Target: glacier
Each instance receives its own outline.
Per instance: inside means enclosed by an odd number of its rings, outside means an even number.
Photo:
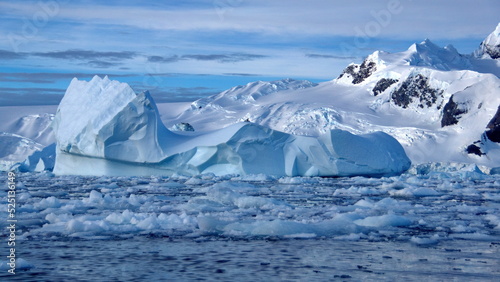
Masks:
[[[335,129],[316,137],[292,135],[249,122],[237,123],[215,131],[178,134],[168,130],[162,122],[156,105],[148,92],[136,94],[128,84],[96,76],[90,82],[73,79],[64,96],[57,110],[53,125],[55,137],[57,141],[54,173],[60,175],[149,175],[153,174],[166,175],[180,174],[191,175],[210,173],[217,175],[234,174],[246,175],[264,173],[277,176],[382,176],[399,174],[407,170],[411,163],[402,147],[394,138],[383,132],[375,132],[358,136],[343,130]]]

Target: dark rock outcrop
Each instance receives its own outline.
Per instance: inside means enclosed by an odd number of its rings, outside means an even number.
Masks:
[[[457,124],[459,119],[460,119],[461,115],[467,113],[467,110],[460,107],[460,105],[453,101],[453,96],[451,96],[447,104],[444,106],[443,111],[441,122],[441,127]]]
[[[382,93],[383,92],[393,84],[399,82],[397,81],[399,80],[382,78],[382,79],[377,82],[372,91],[373,91],[374,96],[376,96]]]
[[[485,132],[488,139],[494,142],[500,143],[500,106],[499,106],[495,115],[490,121],[487,126],[487,131]]]
[[[352,81],[353,84],[358,84],[362,82],[367,78],[374,72],[376,71],[376,63],[372,61],[365,60],[361,65],[353,64],[349,65],[343,72],[339,77],[340,78],[347,74],[351,76],[353,80]]]
[[[499,59],[500,57],[500,45],[498,45],[494,47],[486,46],[485,47],[486,50],[484,51],[493,59]]]
[[[175,131],[195,131],[195,130],[191,124],[183,122],[184,123],[180,123],[176,124],[170,128],[170,130]]]
[[[392,101],[397,105],[403,108],[407,108],[414,100],[418,100],[418,107],[422,108],[427,107],[429,108],[436,104],[438,97],[442,97],[443,91],[437,89],[431,88],[428,82],[428,78],[420,74],[415,75],[411,75],[402,83],[400,87],[394,90],[391,95]],[[441,106],[437,105],[438,109]]]
[[[466,152],[469,154],[474,154],[480,156],[485,155],[481,150],[481,148],[475,144],[471,144],[466,148]]]

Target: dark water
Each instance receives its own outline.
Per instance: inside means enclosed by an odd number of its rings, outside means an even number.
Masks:
[[[498,221],[500,206],[500,177],[473,174],[409,175],[387,179],[344,178],[334,179],[272,179],[256,180],[224,179],[202,176],[198,178],[106,178],[56,177],[37,174],[26,174],[19,177],[18,194],[19,210],[17,214],[19,228],[16,254],[34,266],[26,270],[17,269],[15,276],[0,267],[0,281],[500,281],[500,232]],[[346,233],[312,234],[315,222],[324,223],[336,215],[352,215],[364,219],[388,214],[395,214],[410,219],[412,224],[375,226]],[[308,222],[297,234],[293,231],[281,236],[269,235],[273,228],[263,234],[239,233],[237,228],[229,228],[215,232],[201,229],[196,223],[199,214],[242,222],[265,224],[279,217],[290,225],[277,225],[278,231],[285,231],[295,223]],[[126,210],[137,218],[154,213],[159,223],[171,223],[160,219],[159,214],[174,215],[186,214],[187,224],[174,222],[166,227],[142,227],[131,221],[119,224],[108,221],[106,217]],[[104,226],[102,230],[94,227],[86,233],[70,226],[73,220]],[[6,239],[0,246],[1,261],[6,261],[7,243]],[[257,208],[240,204],[249,199],[254,202],[267,204]],[[1,235],[6,238],[6,221],[0,221]],[[50,214],[56,214],[62,224],[50,220]],[[100,191],[102,197],[92,198],[92,191]],[[5,176],[0,175],[0,182],[6,182]],[[6,211],[1,211],[2,218],[7,218]],[[0,191],[1,197],[6,197],[6,192]]]
[[[420,247],[407,242],[348,242],[329,239],[285,240],[266,240],[192,239],[176,239],[142,236],[123,240],[55,240],[23,242],[19,252],[37,267],[11,276],[4,273],[0,276],[1,281],[423,281],[500,281],[500,245],[495,243],[454,240],[430,247]]]

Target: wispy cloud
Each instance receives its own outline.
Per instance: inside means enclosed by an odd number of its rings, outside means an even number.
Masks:
[[[26,54],[24,53],[15,52],[3,50],[0,50],[0,60],[7,60],[22,59],[26,58]]]
[[[121,52],[111,51],[105,52],[89,50],[74,50],[57,51],[49,52],[36,52],[29,54],[35,56],[46,57],[59,59],[76,60],[94,60],[98,59],[109,60],[116,60],[131,59],[137,56],[137,52],[125,51],[119,51]]]
[[[121,62],[110,62],[99,60],[93,60],[81,64],[86,65],[96,68],[108,68],[118,66],[122,64]]]
[[[59,60],[82,61],[81,65],[89,66],[95,68],[108,68],[122,65],[127,60],[133,59],[139,56],[136,52],[126,51],[105,51],[107,52],[88,50],[79,50],[74,49],[70,50],[45,52],[15,52],[4,50],[0,50],[0,60],[5,60],[26,59],[31,56],[49,58]]]
[[[107,52],[88,50],[74,50],[57,51],[49,52],[35,52],[28,54],[32,56],[45,57],[55,59],[85,61],[79,64],[89,66],[95,68],[109,68],[118,66],[123,64],[125,60],[133,59],[139,55],[135,52],[127,51],[107,51]]]
[[[176,55],[166,57],[158,56],[150,56],[147,58],[149,62],[167,63],[171,63],[176,62],[183,60],[209,61],[216,61],[220,63],[232,63],[236,62],[249,61],[257,59],[269,57],[264,55],[243,53],[232,53],[230,54],[188,54],[180,56]]]
[[[231,54],[220,54],[198,55],[185,55],[181,57],[188,59],[192,59],[202,61],[216,61],[224,63],[231,62],[249,61],[253,60],[267,57],[267,56],[255,54],[238,53],[235,53]]]
[[[171,63],[176,62],[180,60],[182,60],[182,58],[177,55],[173,55],[173,56],[164,57],[160,56],[150,56],[147,58],[149,62],[158,63]]]
[[[22,88],[0,87],[0,106],[7,106],[34,105],[57,105],[61,100],[65,91],[64,89],[50,88]]]
[[[258,77],[263,75],[259,74],[243,73],[223,73],[223,75],[230,76],[235,76],[252,77]]]
[[[4,72],[0,74],[0,82],[15,82],[24,83],[28,82],[32,83],[51,84],[56,82],[59,80],[69,80],[75,77],[82,79],[87,78],[91,78],[95,75],[103,76],[108,75],[108,76],[117,78],[120,77],[130,77],[137,76],[137,74],[121,74],[87,73],[49,73],[36,72],[32,73],[22,72],[24,73],[8,73]]]
[[[193,101],[205,97],[217,94],[221,91],[216,89],[208,87],[172,87],[165,89],[157,89],[151,93],[151,94],[157,103],[172,102],[184,102]]]
[[[331,55],[323,54],[318,54],[308,53],[310,54],[305,54],[306,57],[311,58],[331,59],[358,59],[358,57],[346,56]]]
[[[381,11],[387,11],[391,1],[374,1],[370,0],[350,1],[325,1],[279,0],[273,1],[255,0],[242,2],[238,5],[237,1],[220,1],[228,3],[221,19],[221,8],[216,1],[202,2],[192,2],[188,5],[171,5],[166,8],[151,1],[140,1],[141,5],[105,5],[97,1],[87,1],[83,4],[68,1],[58,9],[57,18],[68,22],[81,23],[92,23],[96,25],[105,25],[126,26],[145,30],[188,31],[198,30],[213,31],[265,32],[272,34],[314,34],[348,36],[357,36],[356,27],[363,30],[371,21],[376,23]],[[482,29],[487,21],[491,25],[498,20],[499,7],[497,0],[455,0],[451,8],[449,1],[420,0],[422,1],[401,0],[395,2],[398,6],[398,12],[390,15],[389,23],[381,25],[381,36],[415,37],[424,34],[432,37],[437,36],[449,38],[465,38],[482,34]],[[36,4],[17,1],[2,2],[3,8],[13,15],[24,16],[31,16],[40,9]],[[453,26],[453,29],[440,28],[445,20]]]

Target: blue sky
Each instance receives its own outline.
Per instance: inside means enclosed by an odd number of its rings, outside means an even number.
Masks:
[[[72,78],[89,79],[96,74],[129,83],[136,91],[150,90],[157,102],[190,101],[217,93],[230,87],[258,80],[274,80],[284,78],[306,79],[316,82],[325,81],[337,77],[345,66],[352,62],[359,62],[375,50],[394,52],[406,50],[411,44],[429,38],[440,47],[451,43],[462,53],[471,53],[488,34],[493,31],[500,19],[500,4],[499,0],[457,1],[413,0],[385,0],[321,1],[285,0],[265,1],[261,0],[117,1],[101,1],[37,0],[33,1],[0,1],[0,106],[57,104]]]

